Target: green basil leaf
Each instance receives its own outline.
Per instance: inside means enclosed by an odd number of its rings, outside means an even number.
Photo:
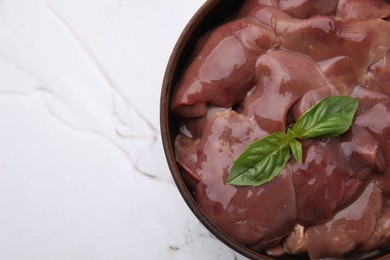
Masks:
[[[297,162],[300,164],[302,163],[302,145],[298,140],[294,139],[292,140],[291,140],[289,144],[293,155]]]
[[[228,184],[234,185],[257,186],[270,181],[282,171],[290,158],[290,150],[288,136],[284,133],[278,132],[257,140],[251,144],[245,152],[241,154],[239,158],[235,161],[228,178]]]
[[[332,96],[322,100],[315,105],[303,114],[294,125],[293,130],[296,137],[302,139],[314,138],[323,136],[332,137],[340,135],[347,131],[351,125],[356,111],[358,107],[359,101],[355,98],[344,96]]]
[[[293,129],[287,129],[287,133],[278,132],[254,141],[248,148],[235,162],[228,177],[228,183],[234,185],[257,186],[270,181],[278,175],[284,168],[291,157],[290,150],[298,163],[302,163],[302,145],[296,138],[303,139],[314,138],[324,136],[331,137],[340,135],[348,130],[351,125],[359,103],[357,99],[351,97],[341,96],[334,96],[323,99],[303,114],[294,125]]]
[[[302,162],[302,145],[299,141],[295,139],[295,135],[293,131],[289,128],[287,131],[287,135],[289,140],[289,144],[293,155],[297,162],[301,164]]]

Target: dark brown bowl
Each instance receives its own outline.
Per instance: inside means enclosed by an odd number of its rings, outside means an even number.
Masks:
[[[226,235],[217,227],[208,220],[205,213],[195,200],[192,192],[187,183],[175,158],[174,141],[179,129],[179,123],[170,110],[170,102],[176,85],[182,72],[184,70],[193,50],[197,40],[206,32],[220,24],[227,19],[243,4],[244,0],[207,0],[204,4],[191,19],[183,31],[174,48],[167,66],[163,82],[160,103],[160,123],[163,145],[167,161],[174,180],[183,198],[191,210],[203,225],[217,238],[231,248],[242,255],[251,259],[273,259],[266,255],[252,250],[233,240]],[[390,259],[390,252],[388,250],[375,253],[375,258],[369,257],[364,257],[364,259]],[[308,256],[283,256],[276,259],[308,259]],[[344,259],[360,259],[355,255]]]

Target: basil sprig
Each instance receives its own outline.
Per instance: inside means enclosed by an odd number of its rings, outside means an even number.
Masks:
[[[250,144],[248,148],[235,161],[227,180],[228,184],[244,186],[258,186],[270,181],[277,176],[284,169],[292,154],[295,159],[298,163],[302,163],[302,144],[296,139],[307,139],[319,137],[334,137],[343,134],[349,129],[352,124],[354,116],[358,107],[359,101],[355,98],[344,96],[332,96],[321,100],[302,115],[297,121],[292,128],[287,129],[287,133],[281,132],[277,132],[259,139]]]

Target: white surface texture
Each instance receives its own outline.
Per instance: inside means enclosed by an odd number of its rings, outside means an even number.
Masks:
[[[162,79],[170,53],[183,28],[205,0],[152,0],[148,1],[118,0],[0,0],[0,187],[0,259],[233,259],[244,259],[211,236],[188,209],[173,182],[165,160],[159,130],[159,102]]]

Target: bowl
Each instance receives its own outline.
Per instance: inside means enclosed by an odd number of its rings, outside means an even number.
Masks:
[[[163,146],[168,165],[176,185],[181,195],[192,212],[205,227],[218,239],[229,247],[247,258],[256,260],[281,259],[308,259],[308,256],[285,256],[273,258],[264,253],[257,252],[237,242],[230,238],[220,229],[208,220],[207,216],[203,209],[199,206],[180,166],[176,160],[174,148],[174,141],[179,131],[179,123],[171,111],[170,106],[171,100],[177,83],[191,56],[197,40],[205,33],[227,20],[244,2],[244,0],[207,0],[199,10],[194,15],[181,34],[172,52],[166,68],[162,86],[160,105],[160,124]],[[375,259],[390,259],[390,254],[388,250],[374,252]],[[362,259],[374,259],[373,256],[365,255]],[[358,259],[356,255],[342,259]]]

